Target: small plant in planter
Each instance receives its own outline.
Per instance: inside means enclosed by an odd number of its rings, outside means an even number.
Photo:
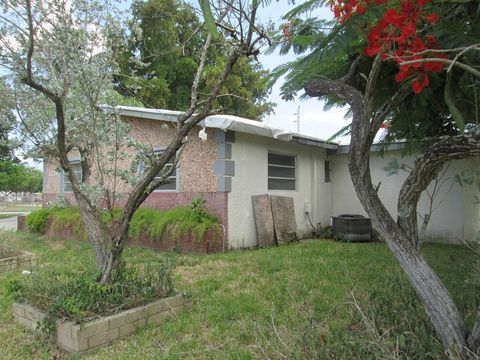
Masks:
[[[175,293],[173,286],[173,273],[175,266],[174,254],[168,253],[159,257],[159,262],[138,267],[129,266],[123,263],[113,282],[104,286],[98,282],[100,274],[93,264],[86,267],[80,264],[74,264],[45,267],[27,277],[10,281],[9,290],[17,302],[14,306],[14,314],[16,321],[31,329],[54,336],[58,346],[70,352],[82,353],[96,348],[126,335],[147,324],[155,324],[167,317],[185,308],[186,302],[184,297]]]

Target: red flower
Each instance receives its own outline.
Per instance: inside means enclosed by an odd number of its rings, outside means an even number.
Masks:
[[[421,80],[422,77],[420,75],[412,84],[412,88],[414,92],[414,93],[418,94],[423,91],[423,89],[429,85],[429,79],[426,73],[424,74],[423,75],[423,79]]]
[[[334,6],[334,15],[336,18],[340,17],[340,8],[338,6]]]
[[[364,5],[360,4],[358,4],[356,10],[357,14],[361,15],[365,13],[366,11],[366,7]]]
[[[424,17],[424,18],[428,23],[433,24],[437,22],[438,22],[439,18],[438,14],[432,13]]]
[[[435,37],[432,35],[427,35],[426,38],[428,46],[431,47],[435,45],[437,41]]]
[[[446,54],[429,51],[435,47],[437,40],[433,35],[424,35],[424,30],[419,31],[419,27],[438,22],[439,18],[436,13],[430,13],[424,9],[432,0],[395,0],[398,6],[385,9],[382,19],[373,25],[367,36],[367,44],[364,50],[366,55],[372,57],[380,54],[384,60],[391,59],[399,66],[399,71],[395,76],[396,82],[403,82],[413,77],[412,86],[413,91],[418,94],[429,85],[429,73],[442,72],[446,65],[439,61],[421,62],[428,58],[436,58],[440,59],[447,58]],[[337,20],[342,24],[348,21],[352,16],[365,14],[369,6],[388,4],[395,1],[385,0],[331,0],[331,7]],[[418,62],[406,65],[400,65],[413,60],[422,60]]]
[[[442,62],[438,61],[430,61],[425,63],[424,64],[424,70],[428,72],[441,72],[445,68],[446,64]],[[443,59],[448,57],[444,54],[437,54],[435,57],[442,59]]]
[[[400,72],[396,74],[395,79],[398,82],[402,82],[406,80],[409,77],[410,73],[408,70],[406,71],[400,71]]]
[[[427,5],[429,3],[430,3],[431,0],[416,0],[416,1],[418,5],[418,6],[423,7]]]
[[[402,23],[404,19],[403,16],[400,16],[395,9],[388,9],[385,13],[383,19],[385,23],[385,25],[387,24],[396,26],[400,26]]]

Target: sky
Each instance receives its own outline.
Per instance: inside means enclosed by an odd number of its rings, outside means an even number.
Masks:
[[[346,109],[336,108],[326,111],[323,110],[323,103],[315,99],[287,101],[281,100],[280,89],[283,82],[281,78],[273,87],[268,100],[276,104],[274,112],[263,119],[264,122],[270,126],[282,128],[292,132],[297,132],[297,110],[300,114],[299,118],[300,120],[299,133],[316,137],[323,139],[327,139],[350,122],[344,118]],[[260,20],[265,23],[271,21],[277,24],[282,23],[281,17],[294,7],[294,5],[288,4],[288,0],[272,0],[269,5],[260,9],[259,14]],[[271,71],[280,65],[295,59],[295,54],[280,55],[276,52],[272,54],[264,54],[265,50],[259,57],[260,62],[264,68]],[[329,8],[325,8],[317,9],[315,15],[327,19],[332,19],[333,15]],[[131,1],[127,0],[122,3],[121,7],[128,11]],[[348,143],[349,137],[336,138],[335,141],[342,143]],[[38,167],[40,164],[35,164],[30,160],[25,159],[30,164]],[[197,0],[186,0],[196,6]]]
[[[315,99],[304,100],[286,101],[282,100],[280,96],[280,88],[282,84],[282,78],[273,87],[269,100],[277,104],[274,113],[266,117],[263,121],[272,126],[280,127],[293,132],[297,132],[297,111],[300,106],[300,133],[303,134],[317,137],[326,140],[350,122],[344,118],[347,109],[335,108],[328,111],[323,111],[323,103]],[[276,23],[281,23],[281,17],[294,7],[288,4],[288,0],[279,0],[278,2],[272,1],[269,6],[261,9],[259,16],[262,21],[272,21]],[[262,54],[259,59],[265,69],[272,70],[276,67],[287,62],[295,59],[295,55],[291,54],[281,56],[277,53],[268,55]],[[325,19],[333,19],[333,14],[328,7],[317,10],[317,15]],[[348,143],[348,137],[335,139],[335,141],[343,143]]]

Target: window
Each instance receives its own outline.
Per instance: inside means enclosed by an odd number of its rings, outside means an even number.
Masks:
[[[295,156],[291,156],[272,153],[268,153],[268,190],[296,190],[296,161]]]
[[[73,160],[70,164],[71,168],[71,170],[77,179],[77,180],[80,184],[82,181],[82,172],[81,163],[78,161],[73,162]],[[70,181],[69,180],[67,175],[63,172],[63,191],[66,192],[71,192],[72,190],[72,186]]]
[[[331,180],[331,174],[330,161],[326,160],[324,163],[324,176],[325,182],[330,182]]]
[[[164,184],[159,186],[156,190],[177,190],[177,169],[174,169],[172,173],[168,178],[168,182]],[[174,165],[175,160],[177,156],[172,156],[168,161],[165,166],[159,173],[155,179],[158,179],[162,177],[162,175],[167,173],[171,170]],[[163,150],[156,150],[155,153],[158,157],[160,155],[165,151]]]
[[[172,174],[168,178],[168,182],[164,184],[157,187],[156,191],[173,191],[177,190],[177,185],[178,169],[175,169]],[[169,172],[173,166],[176,158],[176,156],[172,156],[168,161],[165,166],[158,174],[154,179],[160,179],[164,173],[165,174]],[[144,163],[139,163],[139,170],[140,176],[145,171],[145,167]],[[162,150],[155,150],[154,152],[158,157],[164,152],[163,148]]]

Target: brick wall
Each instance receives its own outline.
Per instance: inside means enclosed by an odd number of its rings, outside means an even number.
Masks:
[[[228,194],[220,192],[203,193],[193,192],[153,192],[142,205],[142,207],[166,210],[179,206],[189,206],[194,198],[202,194],[206,202],[206,207],[214,214],[218,217],[219,223],[225,225],[225,244],[223,244],[223,233],[219,238],[216,234],[208,233],[204,242],[198,240],[191,236],[187,236],[173,240],[167,234],[161,239],[152,239],[147,234],[143,234],[138,238],[129,240],[129,245],[136,246],[144,246],[163,250],[168,249],[175,249],[185,252],[212,253],[228,249],[228,230],[227,226],[228,220],[228,213],[227,209],[228,203]],[[74,229],[67,228],[63,229],[55,228],[49,220],[46,231],[46,236],[75,240],[86,240],[85,238],[75,233]],[[47,205],[58,200],[58,194],[44,194],[44,204]],[[24,218],[19,215],[18,224],[18,230],[25,230]],[[72,195],[69,199],[73,205],[75,201]],[[119,206],[123,205],[120,199]]]

